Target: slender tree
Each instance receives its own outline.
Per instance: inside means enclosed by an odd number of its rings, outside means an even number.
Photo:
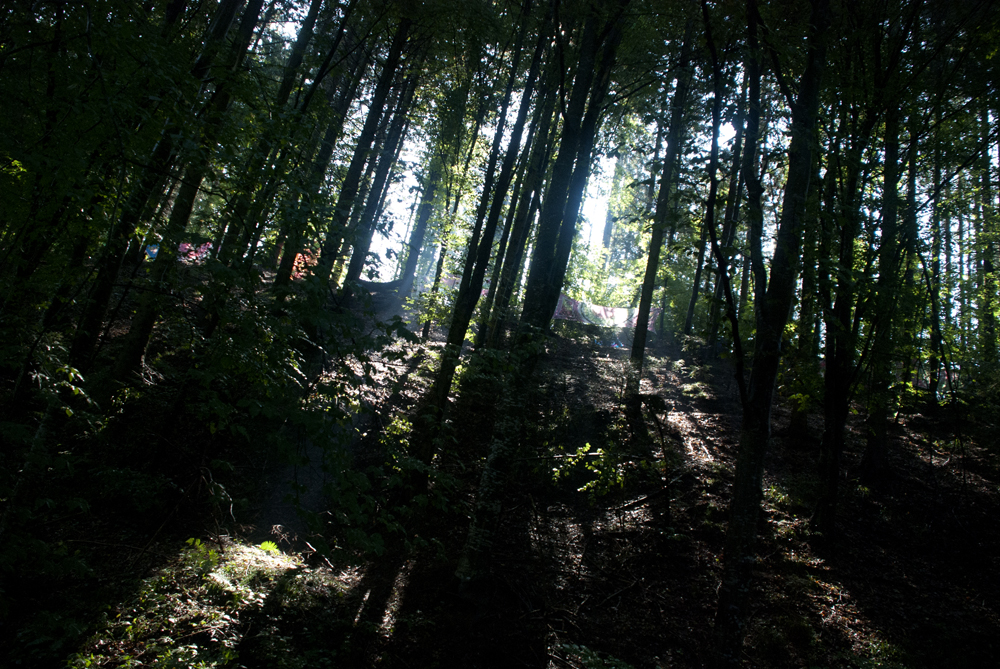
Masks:
[[[795,292],[797,275],[796,268],[811,174],[822,80],[826,57],[829,6],[827,0],[812,0],[805,67],[799,81],[798,92],[792,111],[791,142],[788,151],[788,173],[769,280],[763,300],[755,304],[757,314],[753,366],[747,386],[725,546],[724,565],[713,636],[718,666],[737,666],[744,635],[758,522],[761,508],[763,464],[769,438],[774,387],[781,355],[781,341]],[[756,4],[751,0],[749,5],[750,25],[756,25]]]

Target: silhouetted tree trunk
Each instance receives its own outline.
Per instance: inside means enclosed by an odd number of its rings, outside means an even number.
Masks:
[[[232,82],[224,78],[219,82],[208,112],[199,149],[185,170],[184,177],[164,232],[160,250],[150,272],[152,288],[143,294],[115,366],[113,375],[115,380],[123,381],[140,367],[157,318],[162,310],[164,296],[169,294],[176,265],[176,249],[189,222],[197,196],[210,165],[210,159],[232,98]],[[264,0],[251,0],[244,12],[232,51],[231,61],[226,69],[233,73],[240,65],[247,52]]]
[[[433,213],[441,181],[445,173],[458,162],[461,154],[466,121],[465,117],[473,78],[469,77],[445,100],[434,149],[430,159],[420,204],[416,214],[416,222],[413,227],[407,245],[406,261],[400,273],[398,294],[400,301],[408,297],[412,289],[418,262],[429,222]],[[468,171],[478,139],[479,132],[487,112],[485,100],[477,106],[467,153],[462,172],[464,176]]]
[[[508,244],[509,250],[505,255],[497,284],[497,294],[494,300],[489,322],[487,326],[486,345],[493,348],[498,346],[508,318],[510,305],[517,276],[521,269],[534,214],[537,209],[544,176],[544,166],[548,161],[555,135],[552,121],[556,98],[554,90],[546,85],[539,108],[539,126],[532,148],[527,170],[517,206]]]
[[[551,312],[546,313],[546,293],[551,291],[551,284],[554,280],[554,263],[560,228],[563,223],[565,210],[581,137],[581,127],[594,74],[595,54],[597,47],[597,17],[592,8],[584,24],[579,50],[579,59],[570,99],[563,112],[562,137],[558,154],[550,176],[546,195],[542,200],[542,206],[526,290],[525,303],[522,312],[522,323],[545,330],[551,316]]]
[[[559,154],[553,167],[546,196],[542,203],[542,211],[525,296],[521,324],[541,330],[547,330],[561,289],[576,229],[578,210],[590,168],[591,150],[618,45],[622,38],[627,0],[619,0],[618,4],[609,10],[610,18],[602,31],[603,42],[598,38],[597,24],[600,19],[597,9],[589,15],[584,24],[579,53],[580,58],[571,96],[563,116],[563,131]],[[599,48],[601,53],[600,63],[594,58]],[[593,72],[596,64],[599,71]]]
[[[115,281],[121,268],[124,255],[139,223],[144,217],[148,203],[160,190],[173,162],[177,140],[181,131],[175,122],[168,122],[161,136],[124,206],[121,217],[113,226],[99,260],[97,274],[89,293],[85,307],[70,348],[70,364],[84,371],[88,368],[95,348],[103,319],[109,305]],[[200,83],[205,81],[229,32],[240,4],[239,0],[225,0],[218,7],[202,52],[191,69],[192,78]]]
[[[733,142],[733,162],[728,185],[726,205],[723,222],[722,246],[726,256],[726,264],[722,267],[717,267],[713,302],[711,306],[708,344],[714,355],[717,351],[718,335],[722,311],[723,290],[722,271],[729,271],[732,255],[732,245],[736,232],[740,201],[742,197],[743,185],[741,170],[744,126],[744,110],[746,106],[747,88],[744,84],[735,123],[736,132]]]
[[[492,317],[493,306],[495,301],[504,262],[510,247],[512,230],[517,213],[517,206],[524,183],[524,177],[533,147],[536,140],[537,118],[540,105],[536,105],[536,109],[518,164],[515,181],[510,194],[510,202],[508,206],[502,233],[492,265],[492,273],[486,296],[482,306],[476,334],[475,347],[479,348],[485,344]]]
[[[320,259],[313,272],[312,280],[316,282],[316,290],[325,293],[338,253],[359,188],[362,174],[368,159],[385,106],[407,38],[412,22],[405,18],[400,21],[391,44],[378,82],[372,97],[369,110],[350,164],[340,189],[340,193],[330,221],[322,247]]]
[[[881,227],[879,254],[879,274],[876,287],[873,340],[871,354],[871,401],[868,408],[868,437],[861,465],[861,478],[869,483],[882,477],[888,468],[887,452],[888,407],[890,399],[892,372],[891,360],[894,318],[898,290],[897,271],[902,248],[898,243],[898,189],[899,113],[898,108],[890,104],[886,114]]]
[[[805,69],[799,82],[798,95],[792,110],[791,140],[788,152],[788,172],[769,282],[763,301],[757,304],[757,329],[753,362],[743,414],[724,554],[724,564],[713,636],[717,666],[739,667],[751,586],[755,542],[761,511],[763,464],[769,438],[773,395],[781,354],[781,340],[794,295],[806,199],[809,189],[818,114],[820,86],[825,62],[828,0],[813,0]],[[756,2],[749,0],[750,33],[756,30]],[[752,52],[756,45],[749,43]]]
[[[307,226],[336,145],[343,132],[344,122],[363,75],[368,66],[368,60],[357,51],[357,56],[352,63],[351,74],[345,78],[340,94],[332,105],[332,114],[320,146],[320,150],[312,161],[305,179],[304,191],[298,205],[283,226],[283,251],[274,282],[275,296],[278,301],[283,300],[291,279],[295,260],[303,248]]]
[[[603,106],[610,86],[610,77],[617,55],[617,51],[624,34],[626,15],[625,10],[630,0],[619,0],[618,6],[612,8],[610,26],[605,29],[606,36],[601,54],[600,63],[581,128],[579,146],[553,263],[549,280],[544,286],[542,312],[545,316],[544,330],[548,328],[563,286],[577,228],[579,213],[590,172],[594,144],[598,128],[602,119]]]
[[[979,302],[978,317],[980,322],[979,343],[978,348],[983,364],[984,378],[994,373],[998,362],[997,322],[996,313],[997,303],[1000,296],[996,271],[998,234],[1000,230],[997,220],[998,210],[995,196],[990,144],[989,139],[991,135],[989,108],[984,104],[981,114],[981,126],[982,140],[985,147],[981,160],[980,173],[980,181],[983,205],[980,226],[977,230],[978,248],[977,279],[980,298]]]
[[[686,25],[675,91],[672,102],[667,134],[667,146],[662,169],[644,276],[640,293],[635,332],[630,354],[632,368],[626,393],[633,418],[639,418],[639,383],[643,366],[650,312],[665,232],[671,207],[670,195],[676,176],[673,168],[680,149],[681,126],[683,122],[687,104],[687,96],[693,74],[690,61],[694,22],[694,18],[689,18]]]
[[[271,185],[276,175],[266,176],[264,166],[272,160],[277,140],[277,129],[272,125],[267,129],[259,146],[255,150],[244,172],[241,187],[226,217],[229,228],[234,232],[256,228],[256,216],[250,216],[251,208],[263,210],[263,203],[253,208],[255,199],[266,199],[273,190]],[[312,40],[314,27],[324,0],[311,0],[308,12],[302,23],[286,64],[279,89],[272,104],[276,110],[284,110],[290,96],[308,45]],[[224,237],[230,242],[222,249],[215,249],[216,253],[223,252],[221,259],[227,264],[238,254],[235,233]],[[342,36],[346,17],[336,41]],[[254,190],[259,187],[258,193],[254,197]]]
[[[485,218],[492,199],[497,164],[501,153],[501,146],[507,119],[507,115],[514,85],[520,66],[527,24],[526,20],[530,14],[531,0],[523,0],[521,11],[521,26],[517,33],[513,50],[513,57],[497,119],[497,124],[484,178],[482,193],[478,207],[475,221],[468,245],[460,285],[459,298],[464,294],[471,280],[475,267],[480,238]],[[515,147],[515,157],[520,141],[519,135],[516,142],[511,141],[511,146]],[[508,183],[502,187],[498,184],[496,190],[504,194],[509,181],[508,174]],[[527,100],[522,100],[521,110],[526,112]],[[492,236],[483,236],[491,246],[493,241]],[[525,95],[530,97],[530,91],[526,91]]]
[[[838,244],[833,277],[825,280],[834,284],[833,307],[828,309],[825,321],[824,425],[820,448],[819,474],[821,482],[821,492],[812,520],[813,527],[824,534],[831,534],[835,528],[840,470],[848,412],[856,380],[857,310],[863,307],[858,303],[857,276],[854,268],[856,241],[861,232],[861,213],[859,205],[862,161],[880,115],[872,113],[859,125],[857,109],[844,107],[840,124],[840,133],[847,133],[848,148],[845,161],[839,149],[840,139],[833,143],[828,153],[828,186],[824,189],[827,197],[825,217],[829,222],[831,244]],[[844,174],[843,183],[838,190],[836,180],[837,174]]]
[[[397,107],[379,158],[367,201],[359,224],[353,252],[346,276],[347,281],[354,281],[360,277],[371,245],[376,222],[376,215],[380,204],[384,199],[385,189],[388,184],[390,171],[398,158],[408,122],[408,117],[418,79],[414,73],[410,78],[403,94],[403,98]]]
[[[545,26],[541,29],[524,86],[518,115],[511,133],[510,143],[507,149],[482,233],[482,237],[477,246],[470,245],[468,257],[472,260],[471,272],[467,281],[463,281],[455,300],[445,348],[438,373],[428,393],[428,407],[440,416],[449,392],[461,349],[477,302],[480,296],[498,223],[511,179],[516,159],[520,152],[521,138],[528,115],[529,105],[548,35],[546,16]],[[506,97],[509,97],[519,59],[515,56]],[[489,191],[484,186],[483,197],[485,201],[489,196]],[[522,15],[527,16],[528,2]],[[498,126],[498,134],[503,127],[501,122]],[[471,267],[467,260],[466,271]]]

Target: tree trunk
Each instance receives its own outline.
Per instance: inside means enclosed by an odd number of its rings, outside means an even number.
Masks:
[[[799,85],[798,97],[792,111],[791,142],[788,151],[788,172],[769,282],[763,302],[757,305],[757,330],[752,371],[747,388],[724,553],[724,565],[713,634],[717,666],[739,667],[751,586],[755,542],[761,511],[763,464],[770,434],[770,422],[774,388],[781,355],[782,336],[794,296],[797,258],[799,253],[806,199],[809,189],[818,113],[820,85],[825,62],[828,0],[813,0],[806,64]],[[749,0],[751,33],[756,29],[756,2]]]
[[[156,320],[162,307],[162,295],[170,292],[168,279],[172,276],[176,259],[175,250],[188,224],[198,192],[210,166],[210,152],[215,151],[216,141],[232,98],[232,79],[223,77],[219,82],[206,116],[206,121],[198,152],[186,168],[184,178],[164,233],[160,251],[151,271],[153,289],[144,294],[131,324],[113,373],[113,379],[122,383],[132,373],[139,369]],[[231,73],[237,70],[246,54],[264,0],[252,0],[244,12],[226,69]]]
[[[635,332],[630,353],[631,371],[628,381],[627,395],[633,413],[638,414],[640,408],[638,404],[639,382],[643,368],[649,318],[665,232],[671,207],[670,194],[675,180],[674,167],[675,161],[680,152],[681,127],[686,109],[688,92],[693,74],[690,64],[691,42],[693,36],[694,20],[689,18],[686,25],[676,86],[671,107],[671,113],[667,134],[667,147],[661,172],[660,185],[649,246],[646,267],[640,293]]]
[[[475,266],[480,237],[486,214],[492,200],[497,163],[501,152],[501,146],[507,119],[507,115],[514,84],[519,70],[527,24],[526,20],[530,13],[531,0],[524,0],[521,10],[521,25],[517,33],[513,50],[514,54],[497,119],[497,124],[484,178],[482,192],[473,229],[469,240],[459,291],[460,297],[471,282]],[[498,183],[496,190],[502,198],[509,183],[509,174],[507,184],[501,187]],[[527,99],[521,102],[521,111],[526,113]],[[511,146],[515,147],[521,142],[518,135],[517,142],[511,141]],[[482,235],[492,245],[492,236]],[[530,91],[526,91],[525,96],[530,98]],[[543,45],[540,39],[539,48]],[[536,49],[536,57],[540,54]]]
[[[590,11],[585,22],[580,42],[578,67],[569,102],[563,112],[563,127],[559,153],[553,166],[546,194],[542,201],[542,206],[522,314],[522,323],[543,330],[547,327],[552,312],[546,313],[546,293],[552,291],[549,285],[554,279],[554,262],[560,227],[563,221],[580,140],[582,122],[594,72],[598,19],[595,12]]]
[[[983,382],[996,371],[998,360],[997,322],[996,315],[997,302],[999,293],[996,270],[997,252],[997,210],[994,198],[992,161],[988,147],[983,153],[980,170],[980,179],[983,204],[980,227],[977,233],[979,262],[977,264],[978,291],[980,296],[977,316],[981,324],[977,349],[983,364]],[[981,112],[982,138],[985,146],[989,147],[990,128],[988,108],[985,104]]]
[[[310,165],[302,198],[298,206],[285,224],[286,229],[282,255],[274,281],[275,299],[280,302],[284,299],[292,276],[295,259],[304,247],[306,230],[313,211],[314,203],[318,196],[336,144],[343,132],[344,122],[364,72],[367,68],[367,59],[359,56],[355,62],[351,76],[345,82],[341,92],[333,106],[333,112],[318,153]]]
[[[266,129],[263,136],[243,174],[243,182],[226,217],[228,226],[235,231],[241,229],[246,230],[256,227],[256,217],[249,214],[254,203],[253,190],[271,180],[265,176],[265,165],[271,162],[277,139],[277,129],[272,125]],[[309,10],[300,27],[298,35],[285,65],[281,84],[273,102],[273,109],[284,110],[289,98],[307,47],[312,39],[313,31],[323,0],[311,0]],[[230,242],[221,249],[215,250],[224,252],[220,259],[228,265],[237,254],[236,250],[230,247],[235,246],[235,234],[224,238]],[[261,198],[264,192],[274,190],[264,185],[257,197]],[[259,205],[258,210],[265,208]],[[342,23],[341,35],[344,27]]]
[[[683,331],[684,336],[689,336],[693,329],[694,314],[701,286],[701,278],[704,266],[705,255],[708,230],[705,226],[703,221],[699,238],[696,265],[696,269],[692,286],[692,292],[687,311]]]
[[[437,133],[436,146],[429,160],[430,164],[425,180],[424,190],[407,246],[407,257],[399,278],[400,286],[397,292],[400,302],[410,295],[415,278],[415,273],[429,222],[434,209],[440,183],[445,173],[458,162],[462,149],[466,114],[472,81],[470,76],[448,96],[439,121],[441,125]],[[463,177],[468,171],[478,139],[479,131],[487,111],[487,106],[482,103],[477,106],[468,150],[463,168]]]
[[[486,345],[492,349],[498,346],[506,325],[515,282],[522,266],[534,212],[537,208],[544,175],[544,166],[548,161],[555,135],[552,125],[556,97],[554,89],[547,87],[539,107],[539,127],[532,147],[527,170],[517,206],[508,245],[509,249],[504,257],[486,336]]]
[[[362,173],[367,162],[384,109],[385,103],[395,76],[412,22],[404,17],[397,28],[370,104],[370,108],[351,161],[341,187],[339,196],[329,224],[318,264],[314,268],[312,278],[317,295],[324,295],[335,263],[343,236],[346,232],[348,220],[359,190]]]
[[[594,30],[592,17],[587,20],[581,45],[580,70],[587,69],[582,81],[575,82],[572,97],[564,119],[563,138],[545,202],[526,292],[522,323],[542,331],[548,329],[563,283],[576,230],[578,212],[589,174],[592,148],[618,46],[623,36],[628,0],[620,0],[611,11],[608,26],[601,32],[605,35],[598,72],[593,74],[593,56],[587,56],[587,50],[596,50],[597,45],[588,48],[588,33]],[[578,85],[588,84],[588,90],[581,90],[577,101]],[[586,102],[586,114],[578,117],[575,112],[582,112]],[[574,151],[564,157],[570,146]],[[581,119],[578,126],[573,120],[577,118]],[[566,168],[565,172],[560,171],[561,166]]]
[[[834,240],[838,245],[834,302],[826,317],[824,392],[824,431],[820,446],[819,475],[821,483],[820,495],[811,523],[816,530],[830,536],[835,531],[841,458],[844,446],[844,434],[848,412],[856,380],[855,360],[857,337],[853,322],[861,305],[854,306],[858,297],[855,263],[855,243],[861,232],[862,214],[860,210],[862,160],[868,148],[872,133],[881,116],[872,112],[859,128],[858,115],[855,108],[850,110],[850,120],[842,118],[840,126],[850,132],[846,164],[842,163],[837,145],[829,152],[826,218],[830,220],[831,238],[839,225],[839,236]],[[845,172],[844,184],[837,193],[835,174]]]
[[[159,191],[174,159],[175,143],[180,130],[176,124],[170,122],[165,128],[122,212],[122,216],[112,229],[98,265],[98,271],[70,349],[70,364],[83,371],[89,367],[103,319],[108,308],[115,281],[120,270],[128,242],[143,217],[149,200]],[[197,82],[204,82],[209,75],[217,54],[228,34],[240,4],[239,0],[226,0],[219,5],[208,33],[204,48],[191,69],[191,75]],[[237,58],[243,56],[238,44],[233,46],[231,52]]]
[[[899,168],[898,163],[899,137],[898,107],[890,105],[887,111],[885,126],[881,237],[879,249],[879,274],[876,288],[873,342],[871,352],[871,400],[869,404],[867,421],[868,437],[861,465],[861,479],[868,484],[881,479],[888,470],[887,453],[888,410],[891,394],[893,330],[897,293],[897,273],[900,251],[897,241],[898,197]]]
[[[742,159],[742,142],[744,130],[744,110],[746,106],[747,86],[744,84],[736,120],[736,132],[733,142],[733,163],[728,184],[727,197],[723,223],[722,246],[726,256],[726,264],[717,268],[713,301],[711,305],[708,345],[713,354],[717,353],[718,333],[720,325],[723,295],[722,284],[722,273],[729,271],[732,255],[731,248],[736,231],[740,200],[742,196],[743,184],[740,170]]]
[[[518,165],[515,181],[510,193],[510,200],[507,210],[502,233],[492,265],[492,273],[487,292],[482,306],[474,344],[477,349],[485,344],[490,325],[493,308],[505,259],[510,248],[511,234],[517,213],[517,206],[524,184],[524,177],[536,137],[538,106],[536,104],[536,112],[529,129]]]
[[[384,191],[388,185],[390,171],[397,161],[405,136],[409,113],[418,79],[414,73],[406,86],[402,99],[397,107],[379,158],[367,201],[358,226],[357,235],[354,240],[355,249],[351,258],[346,277],[346,281],[355,281],[360,277],[371,245],[376,222],[376,213],[384,197]]]
[[[445,405],[471,318],[480,296],[497,226],[512,176],[515,162],[520,151],[521,137],[527,118],[529,106],[546,41],[548,30],[541,29],[525,83],[518,115],[511,134],[510,142],[504,158],[496,188],[482,234],[482,238],[477,247],[470,246],[468,256],[473,262],[470,276],[460,287],[456,298],[440,368],[428,393],[428,406],[439,420]],[[507,94],[509,94],[517,71],[512,69]],[[484,187],[483,196],[484,200],[488,197],[489,191]],[[466,261],[466,272],[471,267]]]

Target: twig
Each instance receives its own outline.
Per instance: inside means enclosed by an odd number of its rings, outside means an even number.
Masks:
[[[615,597],[620,595],[626,591],[630,589],[642,581],[644,579],[637,579],[630,584],[620,589],[611,595],[606,598],[598,604],[598,608],[602,607],[609,601]]]

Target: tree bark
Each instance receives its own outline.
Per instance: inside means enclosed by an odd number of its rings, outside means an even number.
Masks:
[[[724,565],[713,634],[717,666],[739,667],[750,595],[755,543],[761,511],[763,464],[770,434],[770,422],[774,388],[781,355],[782,336],[794,295],[796,280],[796,264],[800,246],[805,206],[812,169],[812,149],[815,141],[820,89],[826,54],[828,0],[813,0],[809,26],[806,66],[799,83],[798,96],[792,110],[791,141],[788,151],[788,174],[769,282],[763,302],[757,305],[757,331],[752,372],[750,376],[740,433],[740,439],[724,554]],[[749,0],[751,33],[756,29],[756,2]]]
[[[546,313],[546,295],[554,278],[554,263],[560,228],[563,223],[573,171],[581,135],[581,126],[594,73],[598,18],[592,10],[585,21],[580,42],[578,67],[569,102],[563,113],[563,126],[559,152],[552,170],[546,194],[543,201],[522,313],[522,323],[543,330],[547,327],[552,312]]]
[[[594,36],[596,15],[590,16],[585,24],[580,50],[581,59],[570,102],[563,122],[563,137],[539,223],[539,230],[527,286],[521,324],[543,331],[548,329],[563,283],[576,230],[579,209],[589,173],[592,148],[618,47],[623,36],[628,0],[620,0],[610,11],[611,17],[602,32],[603,41]],[[596,51],[598,46],[602,47],[598,72],[594,73],[594,56],[587,51]]]
[[[319,261],[313,271],[312,279],[319,294],[324,294],[338,255],[337,251],[346,232],[348,219],[357,195],[363,170],[368,160],[376,132],[384,112],[384,107],[398,67],[412,22],[405,17],[398,25],[370,104],[370,108],[338,197],[322,248]]]
[[[689,18],[686,25],[678,76],[671,107],[671,113],[667,134],[667,145],[661,173],[659,192],[656,201],[656,207],[649,246],[646,267],[640,293],[635,332],[630,353],[631,371],[628,382],[627,397],[631,398],[633,412],[639,411],[638,403],[639,382],[643,367],[650,312],[665,232],[671,207],[670,195],[675,179],[673,167],[680,152],[679,142],[682,133],[681,129],[687,105],[687,96],[693,74],[690,61],[694,22],[693,18]]]
[[[396,109],[375,172],[369,194],[354,241],[355,248],[347,272],[346,281],[354,281],[360,277],[371,245],[376,221],[376,214],[384,195],[384,191],[388,184],[390,171],[395,164],[405,137],[405,131],[408,124],[408,116],[416,88],[418,77],[412,74],[403,94],[402,99]]]
[[[518,115],[512,130],[510,142],[505,155],[496,187],[478,246],[469,248],[468,258],[472,260],[471,272],[467,282],[463,282],[456,297],[444,351],[441,360],[441,365],[428,394],[428,406],[440,418],[446,402],[460,354],[475,307],[480,297],[497,227],[517,157],[520,152],[521,138],[527,118],[530,101],[549,32],[544,27],[540,32],[524,86]],[[509,81],[507,93],[508,97],[514,81]],[[489,192],[484,186],[483,199],[487,198]],[[516,76],[516,70],[511,70],[511,80]],[[471,268],[467,260],[466,272]]]
[[[901,248],[898,244],[898,192],[899,114],[897,106],[890,105],[886,113],[883,177],[881,236],[879,250],[879,275],[876,288],[873,340],[871,354],[871,371],[872,381],[867,423],[868,437],[861,464],[861,478],[867,483],[872,483],[882,478],[888,470],[887,451],[887,428],[892,376],[891,357],[893,342],[894,317],[897,299],[897,273]]]
[[[527,170],[517,206],[508,244],[509,250],[504,257],[486,336],[486,345],[491,348],[497,348],[506,324],[517,275],[522,266],[534,212],[538,205],[539,194],[544,176],[544,167],[550,155],[555,136],[555,131],[552,124],[556,98],[554,89],[546,87],[540,106],[539,127],[532,147]]]
[[[176,248],[188,224],[198,192],[210,166],[210,152],[214,151],[219,133],[232,98],[232,78],[223,78],[219,82],[208,112],[198,151],[185,170],[185,175],[161,242],[161,248],[151,271],[153,289],[144,294],[131,324],[113,373],[114,380],[121,382],[140,367],[156,320],[162,308],[162,295],[168,293],[170,288],[167,278],[172,277],[176,259]],[[251,0],[244,12],[226,69],[231,73],[237,70],[246,54],[264,0]]]
[[[121,218],[113,225],[99,260],[97,273],[71,344],[69,358],[71,365],[82,371],[88,371],[97,343],[102,322],[107,311],[113,290],[129,241],[145,214],[148,202],[161,189],[174,161],[177,137],[181,130],[176,123],[168,121],[122,210]],[[208,32],[203,50],[191,68],[190,74],[194,81],[203,84],[231,27],[240,4],[239,0],[224,0],[218,7]]]
[[[321,143],[319,152],[312,161],[306,177],[302,197],[294,212],[285,224],[283,251],[274,282],[275,299],[279,302],[283,300],[287,292],[292,276],[295,259],[303,248],[307,226],[336,145],[343,132],[344,123],[351,103],[355,97],[363,74],[367,67],[367,59],[359,55],[353,64],[352,72],[349,78],[345,80],[343,87],[333,106],[332,115]]]

